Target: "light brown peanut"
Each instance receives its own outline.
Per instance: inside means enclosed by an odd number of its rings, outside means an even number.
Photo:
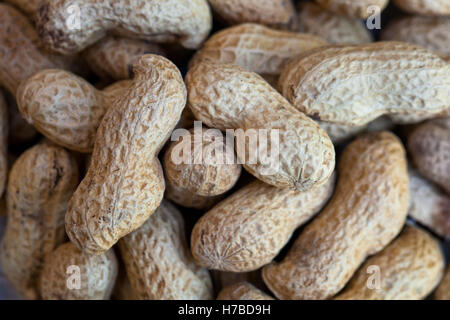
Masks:
[[[223,289],[218,295],[217,300],[274,300],[274,299],[251,284],[247,282],[239,282],[239,283],[231,285]]]
[[[119,246],[133,290],[138,299],[163,300],[183,300],[212,299],[212,282],[208,270],[195,265],[188,247],[184,229],[184,223],[181,213],[169,202],[163,201],[157,210],[142,227],[120,240]]]
[[[378,253],[395,238],[404,225],[408,209],[409,195],[407,166],[404,148],[399,140],[389,132],[363,135],[346,147],[341,157],[338,170],[339,176],[337,187],[330,201],[323,211],[302,232],[282,262],[271,264],[263,268],[263,279],[271,291],[280,299],[326,299],[332,297],[343,288],[367,256]]]
[[[439,300],[450,300],[450,266],[448,266],[445,272],[444,278],[435,292],[434,297],[434,299]]]
[[[344,290],[335,298],[339,300],[416,300],[423,299],[431,293],[441,280],[445,264],[443,255],[438,241],[425,231],[415,227],[407,225],[398,238],[383,250],[367,260],[357,272]]]
[[[66,215],[66,230],[71,240],[79,248],[88,253],[99,254],[106,251],[122,237],[140,227],[157,208],[162,200],[164,191],[164,177],[157,155],[179,120],[186,103],[186,89],[179,71],[173,63],[163,57],[155,55],[143,55],[134,65],[134,78],[130,87],[107,111],[98,129],[91,162],[87,173],[71,200]]]
[[[8,135],[9,129],[8,108],[3,94],[0,90],[0,197],[2,197],[6,184],[8,173]]]
[[[371,11],[372,7],[376,7],[382,10],[386,7],[389,2],[389,0],[338,0],[316,0],[316,2],[324,8],[332,12],[349,17],[354,18],[358,18],[363,19],[367,18],[371,15],[376,13],[376,11],[372,10]]]
[[[1,244],[0,258],[3,271],[15,289],[26,298],[35,299],[39,297],[37,285],[37,280],[46,256],[65,240],[64,223],[64,216],[68,202],[78,183],[78,169],[74,159],[66,150],[45,142],[33,147],[23,153],[14,164],[9,175],[7,194],[8,222],[5,235]]]
[[[237,153],[246,170],[259,179],[274,186],[282,188],[291,188],[299,190],[307,190],[328,180],[334,169],[334,148],[328,136],[317,124],[302,113],[296,111],[294,107],[258,75],[231,64],[219,64],[203,62],[194,66],[188,73],[185,80],[189,95],[188,104],[197,119],[202,121],[205,125],[222,130],[233,129],[241,129],[244,133],[250,129],[254,132],[260,130],[266,130],[269,142],[265,144],[260,142],[256,149],[251,146],[249,139],[245,139],[244,154]],[[278,159],[261,159],[260,154],[278,147]],[[278,134],[278,143],[272,143],[274,132]]]
[[[450,3],[446,0],[392,0],[398,7],[407,12],[422,15],[440,16],[441,15],[446,16],[450,16]]]
[[[132,81],[125,80],[114,84],[101,91],[96,89],[84,79],[66,71],[54,69],[47,69],[39,72],[22,82],[17,91],[17,103],[22,116],[40,132],[55,143],[75,151],[87,153],[92,152],[94,145],[97,129],[104,115],[109,107],[126,92]]]
[[[91,255],[82,252],[70,242],[61,245],[46,258],[40,278],[40,291],[41,295],[44,300],[102,300],[109,299],[114,286],[118,271],[118,264],[113,250],[110,250],[100,255]],[[74,277],[80,277],[78,280]]]

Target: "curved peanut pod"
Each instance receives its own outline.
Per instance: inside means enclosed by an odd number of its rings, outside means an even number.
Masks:
[[[240,282],[229,286],[223,289],[218,295],[217,300],[274,300],[274,299],[262,291],[255,287],[251,284],[246,282]]]
[[[383,30],[381,36],[382,40],[389,41],[401,41],[419,45],[444,56],[445,57],[450,57],[450,19],[446,18],[425,17],[417,16],[413,16],[411,17],[405,17],[394,21],[386,26]]]
[[[326,183],[311,190],[302,192],[286,189],[278,189],[258,181],[252,183],[238,191],[221,202],[200,218],[194,227],[191,237],[191,250],[197,263],[210,269],[237,272],[243,272],[255,270],[271,262],[289,240],[295,229],[306,222],[324,206],[331,196],[334,186],[334,176]]]
[[[308,50],[318,47],[327,45],[326,41],[312,35],[292,32],[275,30],[256,24],[245,24],[229,28],[218,32],[207,40],[201,50],[199,50],[190,62],[190,67],[202,61],[207,61],[221,63],[232,63],[251,71],[259,74],[265,77],[275,77],[275,79],[281,74],[283,66],[292,58]]]
[[[445,113],[449,109],[450,89],[450,65],[435,54],[421,47],[399,42],[376,42],[378,43],[355,46],[331,46],[312,50],[300,56],[285,66],[279,80],[280,91],[295,107],[315,119],[325,121],[356,126],[365,124],[384,114],[397,116],[396,122],[405,117],[405,122],[416,122]]]
[[[31,299],[38,298],[37,278],[42,268],[44,258],[65,240],[64,223],[64,217],[68,202],[76,188],[78,181],[78,172],[77,165],[73,157],[62,148],[46,143],[40,143],[23,153],[14,164],[9,175],[7,194],[8,222],[6,232],[1,244],[0,258],[3,271],[15,289],[26,298]]]
[[[372,42],[373,40],[371,35],[364,25],[361,20],[349,18],[334,14],[331,12],[320,7],[312,2],[302,2],[299,6],[298,18],[301,32],[310,33],[322,38],[331,44],[359,44]]]
[[[367,18],[373,14],[377,12],[372,9],[375,8],[382,10],[389,4],[389,0],[349,0],[316,0],[317,3],[324,8],[330,11],[347,17],[363,19]]]
[[[434,294],[434,299],[437,300],[450,300],[450,267],[447,267],[444,277],[441,282]]]
[[[101,39],[110,31],[121,36],[157,42],[179,42],[185,47],[191,49],[197,49],[208,35],[212,26],[211,12],[206,0],[192,0],[188,1],[176,0],[76,0],[54,0],[43,4],[39,9],[36,20],[36,24],[39,35],[45,45],[52,50],[65,54],[78,52]]]
[[[18,8],[24,13],[31,19],[34,19],[34,17],[39,7],[44,1],[45,0],[7,0],[5,1],[13,5]]]
[[[118,269],[118,262],[113,250],[110,250],[100,255],[91,255],[82,252],[70,242],[61,245],[46,258],[40,278],[40,292],[43,300],[102,300],[109,299],[117,277]]]
[[[142,227],[120,240],[119,246],[133,290],[138,299],[163,300],[183,300],[212,299],[212,282],[208,270],[197,266],[193,260],[187,244],[184,227],[184,221],[180,212],[169,202],[163,201],[157,210]]]
[[[40,132],[54,143],[75,151],[87,153],[92,152],[94,145],[97,129],[105,113],[115,100],[123,95],[130,85],[132,81],[125,81],[119,82],[101,91],[96,89],[84,79],[67,71],[52,69],[48,69],[39,72],[22,82],[17,91],[17,103],[22,116]]]
[[[0,196],[1,198],[4,192],[8,174],[8,135],[9,129],[8,110],[7,106],[6,101],[2,92],[0,90]]]
[[[441,190],[423,178],[414,170],[410,169],[409,172],[410,194],[410,206],[408,215],[415,220],[429,228],[437,234],[446,238],[450,238],[450,197],[442,192]]]
[[[140,40],[111,36],[107,36],[84,51],[83,56],[91,69],[100,77],[107,80],[111,79],[118,80],[123,80],[132,78],[132,66],[139,57],[145,54],[151,53],[166,56],[165,50],[159,45]]]
[[[422,15],[426,15],[437,16],[441,15],[448,16],[450,15],[450,3],[446,0],[393,0],[396,6],[407,12]]]
[[[334,169],[335,152],[332,143],[327,135],[315,122],[296,110],[274,89],[258,75],[231,64],[217,64],[202,62],[193,67],[188,73],[185,79],[189,94],[188,103],[196,118],[208,126],[224,131],[228,129],[241,129],[236,132],[236,145],[237,155],[246,170],[259,179],[274,186],[282,188],[293,188],[299,190],[307,190],[328,180]],[[244,134],[253,139],[241,139]],[[256,147],[251,140],[259,140]]]
[[[381,132],[382,133],[364,135],[347,146],[339,162],[339,180],[332,199],[319,216],[312,221],[299,236],[285,258],[279,263],[274,263],[263,268],[263,279],[271,291],[280,299],[326,299],[332,297],[342,289],[367,256],[377,253],[393,240],[401,230],[405,222],[408,208],[409,192],[407,166],[404,148],[398,139],[391,133]]]
[[[292,0],[208,0],[214,12],[223,20],[230,24],[255,23],[269,26],[278,29],[285,29],[296,30],[298,23],[295,13],[295,9]]]
[[[179,120],[186,101],[186,90],[179,70],[168,59],[155,55],[143,55],[134,66],[135,77],[126,93],[109,108],[98,129],[90,167],[85,177],[70,201],[66,216],[66,230],[71,240],[81,249],[88,253],[99,254],[106,251],[122,237],[140,227],[158,207],[164,192],[164,180],[161,166],[156,156]]]
[[[425,231],[415,227],[407,225],[398,238],[383,250],[367,260],[357,272],[344,290],[334,299],[341,300],[417,300],[426,298],[440,282],[444,271],[445,261],[438,241]]]
[[[446,118],[431,121],[421,125],[411,133],[408,139],[408,150],[415,166],[422,175],[434,182],[444,189],[450,195],[450,117]]]

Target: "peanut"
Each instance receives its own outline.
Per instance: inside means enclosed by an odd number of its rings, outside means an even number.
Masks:
[[[331,196],[334,186],[334,178],[330,178],[327,183],[307,191],[302,192],[289,189],[278,189],[258,181],[252,183],[241,189],[221,202],[199,219],[194,227],[191,237],[191,250],[197,263],[210,269],[237,272],[253,271],[271,262],[288,241],[295,229],[310,219],[324,206]]]
[[[271,29],[260,25],[248,23],[222,30],[209,38],[205,43],[202,49],[198,51],[190,63],[190,67],[202,61],[206,61],[222,63],[232,63],[259,74],[271,82],[275,83],[288,60],[305,51],[328,44],[320,38],[311,35]]]
[[[214,12],[223,20],[230,24],[252,23],[256,23],[279,29],[286,29],[295,30],[298,24],[297,18],[295,14],[295,9],[292,0],[208,0]]]
[[[349,17],[354,18],[365,19],[376,12],[370,9],[373,7],[377,7],[382,11],[388,4],[390,0],[359,0],[355,1],[351,0],[316,0],[317,3],[325,9],[338,14]]]
[[[117,276],[118,268],[118,262],[112,249],[100,255],[91,255],[81,252],[70,242],[61,245],[46,258],[40,278],[40,292],[43,299],[48,300],[98,300],[109,299]]]
[[[2,92],[0,90],[0,197],[2,197],[5,187],[8,174],[8,132],[9,126],[7,104]]]
[[[195,265],[187,244],[184,228],[184,223],[181,213],[169,202],[163,201],[157,210],[142,227],[120,240],[119,246],[133,290],[138,299],[163,300],[171,299],[179,300],[208,299],[212,299],[212,282],[208,271]]]
[[[19,109],[23,117],[40,132],[55,143],[75,151],[89,153],[93,148],[97,129],[105,113],[117,98],[123,95],[130,85],[131,81],[122,81],[108,87],[102,91],[97,90],[85,80],[67,71],[52,69],[40,71],[24,81],[17,90],[17,100]]]
[[[179,71],[174,64],[163,57],[155,55],[143,55],[134,65],[134,78],[132,84],[123,96],[116,100],[106,113],[97,132],[91,164],[86,175],[71,200],[66,215],[66,230],[71,240],[79,249],[92,254],[99,254],[106,251],[122,237],[140,227],[157,208],[163,197],[164,189],[164,180],[161,166],[156,156],[169,137],[179,119],[186,102],[186,89]]]
[[[218,196],[222,195],[231,189],[235,184],[240,176],[242,166],[238,164],[233,149],[227,150],[225,138],[219,130],[203,130],[201,127],[199,132],[197,129],[197,135],[200,139],[196,138],[196,129],[186,130],[178,142],[172,142],[164,157],[163,161],[167,187],[166,194],[167,198],[182,206],[200,209],[210,206]]]
[[[166,51],[159,45],[139,40],[110,36],[106,37],[84,51],[83,56],[89,66],[97,75],[103,79],[123,80],[132,78],[132,71],[131,67],[137,58],[145,54],[150,53],[166,56]]]
[[[279,148],[279,158],[266,161],[262,159],[251,159],[251,155],[260,155],[265,150],[254,150],[247,139],[245,139],[245,156],[238,154],[244,164],[244,168],[259,179],[274,186],[282,188],[290,187],[299,190],[307,190],[328,180],[334,169],[334,161],[335,153],[332,143],[324,131],[313,121],[301,113],[296,111],[280,94],[258,75],[231,64],[216,64],[203,62],[194,66],[188,73],[185,80],[189,95],[188,104],[196,118],[208,126],[222,130],[229,128],[247,130],[270,129],[269,134],[273,139],[273,131],[277,130],[279,137],[279,143],[275,145],[272,143],[260,144],[259,149],[266,148],[266,151],[275,147]]]
[[[433,53],[420,47],[400,42],[378,42],[378,43],[355,46],[332,46],[310,50],[286,65],[279,79],[279,87],[281,92],[295,107],[315,119],[344,125],[355,126],[363,125],[384,114],[395,116],[395,122],[417,122],[449,112],[450,86],[450,65]]]
[[[68,202],[78,183],[78,171],[76,163],[72,156],[62,148],[44,142],[32,147],[22,154],[14,164],[10,172],[7,189],[7,199],[8,221],[5,235],[1,244],[0,254],[2,269],[9,280],[16,290],[26,298],[35,299],[39,297],[37,285],[37,279],[42,267],[45,257],[65,240],[64,223],[64,216]]]
[[[239,282],[239,283],[231,285],[223,289],[218,295],[217,300],[274,300],[274,299],[251,284],[247,282]]]
[[[39,35],[46,46],[55,51],[65,54],[78,52],[101,39],[110,31],[122,36],[144,40],[159,42],[172,42],[177,41],[187,48],[197,49],[208,35],[212,26],[211,12],[206,0],[192,0],[188,1],[176,0],[133,0],[129,1],[121,0],[54,0],[41,5],[37,14],[36,23]],[[70,21],[77,18],[80,25],[70,25]],[[68,8],[76,9],[76,13],[74,18],[74,12]]]
[[[382,251],[367,260],[362,267],[358,270],[342,293],[335,298],[339,300],[415,300],[424,299],[438,284],[442,277],[444,268],[444,258],[438,241],[425,231],[415,227],[407,225],[399,237]],[[380,268],[376,271],[380,274],[367,274],[371,267]],[[375,277],[375,280],[371,283],[371,277]]]
[[[450,300],[450,266],[446,269],[444,277],[441,283],[435,292],[434,297],[437,300]]]
[[[279,263],[273,263],[263,268],[263,279],[271,291],[280,299],[326,299],[332,297],[342,289],[367,256],[378,253],[395,238],[404,225],[408,208],[409,196],[407,167],[404,148],[398,139],[390,132],[362,135],[345,148],[339,163],[339,180],[332,198],[325,208],[306,228],[300,235],[284,259]]]
[[[303,32],[312,34],[322,38],[331,44],[357,44],[368,43],[373,41],[372,37],[370,33],[359,19],[354,19],[334,14],[311,2],[304,2],[299,4],[299,19],[300,31]]]
[[[446,0],[394,0],[395,5],[407,12],[412,13],[423,15],[429,15],[433,16],[440,15],[446,16],[450,15],[450,3]]]

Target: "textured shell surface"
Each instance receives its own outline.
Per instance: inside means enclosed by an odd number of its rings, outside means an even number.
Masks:
[[[279,91],[299,110],[319,120],[356,126],[365,124],[385,114],[398,116],[395,120],[407,122],[416,122],[448,112],[450,96],[450,65],[433,52],[417,46],[400,42],[377,42],[377,43],[354,46],[330,46],[311,50],[288,63],[279,79]]]
[[[387,132],[362,135],[346,147],[339,162],[337,186],[332,198],[325,208],[305,229],[296,240],[285,258],[280,263],[273,263],[263,268],[263,279],[271,291],[280,299],[328,299],[342,290],[354,273],[367,257],[380,251],[394,239],[401,230],[406,220],[409,198],[408,174],[405,151],[399,139]]]
[[[437,289],[434,294],[434,299],[439,300],[450,300],[450,265],[446,270],[443,278],[438,288]]]
[[[2,241],[0,249],[0,257],[2,270],[16,290],[24,297],[30,299],[35,299],[39,297],[37,285],[37,279],[46,256],[65,240],[64,223],[64,217],[68,202],[78,184],[78,171],[75,159],[63,148],[44,142],[33,147],[24,152],[13,165],[8,179],[7,197],[8,222],[5,235]]]
[[[325,132],[315,122],[298,111],[272,87],[258,75],[231,64],[218,64],[202,62],[190,69],[185,79],[188,90],[188,105],[196,118],[208,126],[224,131],[228,129],[240,129],[246,134],[254,132],[265,132],[268,142],[257,144],[255,151],[248,139],[245,139],[244,151],[237,154],[247,171],[263,181],[274,186],[294,188],[298,190],[307,190],[328,180],[334,169],[335,152],[333,144]],[[272,156],[263,157],[259,155],[267,154],[269,149]],[[278,138],[278,143],[271,142]]]
[[[201,61],[206,61],[222,63],[232,63],[242,67],[248,70],[262,75],[277,76],[281,73],[283,67],[287,62],[290,59],[301,53],[314,48],[327,45],[326,41],[318,37],[312,35],[293,32],[276,30],[260,25],[247,23],[222,30],[211,36],[205,43],[201,50],[198,51],[190,63],[191,67]]]
[[[197,263],[210,269],[237,272],[253,271],[271,262],[289,240],[295,229],[309,220],[327,203],[334,189],[334,175],[324,184],[307,191],[297,191],[289,189],[279,189],[258,181],[253,182],[233,194],[218,204],[200,218],[194,227],[191,237],[191,250]]]
[[[46,258],[40,278],[40,291],[41,295],[44,300],[108,300],[111,294],[118,274],[118,262],[113,250],[106,251],[105,253],[98,255],[91,255],[82,252],[74,246],[70,241],[61,245]],[[71,279],[71,276],[80,276],[79,282]],[[74,289],[71,285],[75,286],[79,285],[78,289]]]
[[[235,284],[231,285],[223,289],[218,295],[217,300],[274,300],[274,299],[248,282],[242,282]]]
[[[66,54],[80,51],[104,37],[108,31],[112,31],[117,35],[151,41],[160,42],[170,42],[177,41],[185,47],[191,49],[197,49],[208,35],[212,27],[212,16],[206,0],[77,0],[55,0],[43,4],[39,9],[36,19],[36,24],[39,35],[45,45],[53,50]],[[66,9],[71,6],[79,7],[80,26],[67,27],[67,23],[73,14],[71,10]]]
[[[135,76],[129,89],[109,108],[98,129],[91,164],[87,173],[70,202],[66,217],[66,231],[77,247],[91,254],[98,254],[107,250],[122,237],[141,226],[157,208],[163,196],[165,185],[161,165],[156,157],[178,122],[186,101],[186,89],[179,71],[174,64],[162,56],[152,55],[143,55],[134,66]]]
[[[447,0],[392,0],[398,7],[407,12],[422,15],[438,16],[436,15],[450,16],[450,2]]]
[[[379,11],[374,11],[374,8],[382,10],[389,4],[389,0],[316,0],[316,2],[324,8],[332,12],[349,17],[356,18],[364,19]]]
[[[138,299],[163,300],[197,300],[212,299],[212,282],[208,270],[196,265],[188,248],[183,218],[180,212],[169,202],[164,200],[156,211],[143,226],[120,240],[119,246],[133,290]]]
[[[444,271],[445,261],[438,241],[425,231],[415,227],[407,225],[398,238],[383,250],[367,260],[364,264],[356,273],[345,289],[335,298],[339,300],[421,300],[428,296],[440,282]],[[372,283],[370,278],[373,277],[373,273],[367,272],[374,266],[379,268],[378,283]],[[375,288],[369,284],[380,286]]]
[[[9,129],[8,108],[7,103],[3,94],[0,90],[0,197],[2,197],[6,184],[8,173],[8,135]]]

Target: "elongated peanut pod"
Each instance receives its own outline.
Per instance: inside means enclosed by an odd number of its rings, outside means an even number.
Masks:
[[[66,71],[54,69],[40,71],[24,81],[17,90],[17,100],[19,109],[23,117],[40,132],[55,143],[75,151],[88,153],[92,151],[98,126],[107,110],[114,102],[124,94],[132,82],[126,81],[119,82],[101,91],[96,89],[84,79]]]
[[[211,12],[206,0],[133,0],[129,1],[121,0],[54,0],[56,1],[45,2],[39,9],[36,20],[37,29],[40,37],[47,47],[64,54],[78,52],[101,39],[110,31],[125,37],[158,42],[179,42],[185,47],[191,49],[197,49],[208,35],[212,26]]]
[[[223,289],[218,295],[217,300],[274,300],[274,299],[248,282],[239,282],[239,283],[231,285]]]
[[[3,94],[0,90],[0,196],[1,198],[4,192],[8,174],[8,135],[9,129],[8,108]]]
[[[450,88],[450,65],[435,54],[421,47],[399,42],[376,42],[378,43],[355,46],[332,46],[314,49],[300,56],[285,66],[279,80],[280,91],[295,107],[315,119],[330,122],[355,126],[365,124],[384,114],[395,115],[397,122],[418,122],[431,117],[435,117],[449,110]]]
[[[238,191],[221,202],[203,216],[200,219],[194,227],[191,238],[191,249],[197,263],[210,269],[237,272],[243,272],[255,270],[271,262],[289,240],[295,229],[306,222],[323,207],[331,196],[334,186],[334,177],[322,185],[307,191],[301,192],[289,189],[278,189],[258,181],[252,183]]]
[[[108,36],[88,48],[83,53],[83,57],[93,71],[100,77],[104,79],[123,80],[132,78],[132,66],[137,59],[142,55],[151,53],[166,56],[166,52],[160,45],[139,40],[112,36]]]
[[[395,5],[407,12],[422,15],[439,16],[441,15],[446,16],[450,16],[450,3],[446,0],[394,0]]]
[[[181,213],[169,202],[163,201],[157,210],[142,227],[120,240],[119,246],[133,290],[138,299],[163,300],[183,300],[212,299],[212,282],[208,271],[196,265],[193,260],[187,244],[184,227],[184,223]]]
[[[164,180],[161,165],[156,157],[179,120],[186,103],[186,89],[179,71],[173,63],[163,57],[155,55],[143,55],[134,65],[134,79],[126,93],[109,108],[98,129],[90,167],[87,173],[70,202],[66,217],[66,230],[71,240],[81,249],[88,253],[99,254],[106,251],[122,237],[140,227],[158,207],[164,192]]]
[[[450,267],[447,267],[444,277],[441,282],[434,295],[434,299],[439,300],[450,300]]]
[[[9,175],[7,194],[8,222],[6,232],[1,244],[0,258],[3,271],[15,289],[26,298],[35,299],[39,297],[37,282],[45,257],[65,240],[64,223],[64,215],[70,198],[75,190],[78,183],[78,172],[76,163],[73,157],[64,149],[48,143],[40,143],[23,153],[14,164]]]
[[[110,250],[100,255],[91,255],[82,252],[78,249],[70,242],[61,245],[46,258],[40,278],[40,291],[41,295],[44,300],[102,300],[109,299],[117,277],[118,269],[118,263],[113,250]]]
[[[216,14],[223,20],[230,24],[255,23],[272,27],[278,29],[285,29],[296,30],[298,23],[295,13],[295,9],[292,0],[209,0],[210,5]]]
[[[243,24],[238,26],[232,27],[218,32],[207,40],[201,50],[198,51],[190,63],[190,67],[202,61],[207,61],[221,63],[232,63],[259,74],[265,77],[278,77],[287,61],[301,53],[314,48],[327,45],[326,41],[313,35],[291,32],[274,30],[257,24]]]
[[[218,64],[203,62],[193,67],[188,73],[185,79],[189,94],[188,103],[196,118],[208,126],[224,131],[228,129],[241,129],[236,131],[237,141],[236,145],[237,155],[244,164],[245,169],[262,181],[280,188],[291,188],[299,190],[307,190],[328,180],[334,169],[334,162],[335,154],[333,145],[326,133],[313,121],[298,111],[274,89],[258,75],[231,64]],[[251,136],[251,140],[246,138],[242,139],[243,135]],[[256,139],[261,140],[256,144],[251,141]]]
[[[383,250],[367,260],[357,272],[342,293],[337,296],[336,300],[417,300],[426,298],[439,283],[443,274],[445,263],[439,242],[426,232],[416,227],[407,225],[398,238]]]
[[[316,0],[316,2],[324,8],[330,11],[347,17],[363,19],[367,18],[372,15],[378,13],[385,8],[388,4],[390,0],[359,0],[355,1],[341,0]]]
[[[392,133],[383,132],[364,135],[347,146],[339,162],[339,180],[332,198],[320,215],[312,221],[300,235],[284,259],[279,263],[274,263],[263,268],[263,279],[271,291],[280,299],[326,299],[332,297],[342,289],[367,256],[377,253],[393,240],[401,230],[405,222],[408,208],[409,192],[407,166],[404,148],[399,140]]]

